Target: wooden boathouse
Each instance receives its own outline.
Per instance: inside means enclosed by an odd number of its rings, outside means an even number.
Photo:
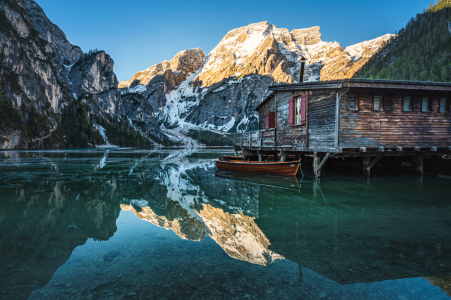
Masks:
[[[270,155],[283,161],[292,155],[313,157],[313,172],[315,177],[320,176],[321,169],[330,157],[363,157],[363,171],[369,176],[370,169],[384,157],[393,156],[413,156],[418,173],[423,173],[423,156],[437,155],[446,156],[451,155],[451,83],[356,79],[346,80],[273,85],[269,87],[270,94],[256,107],[259,117],[259,131],[236,134],[234,140],[235,152],[241,151],[245,155],[258,155],[259,161]]]

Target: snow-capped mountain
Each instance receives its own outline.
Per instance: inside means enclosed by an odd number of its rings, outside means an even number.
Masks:
[[[158,64],[135,74],[130,81],[123,81],[118,84],[122,94],[136,93],[141,94],[151,104],[164,131],[176,136],[182,136],[190,129],[206,129],[218,132],[239,132],[257,129],[257,117],[254,109],[266,94],[268,86],[276,82],[285,83],[299,82],[301,61],[302,56],[307,60],[303,81],[333,80],[352,77],[370,57],[376,53],[387,43],[393,40],[395,35],[388,34],[376,39],[344,48],[337,42],[328,42],[322,41],[319,27],[291,30],[277,27],[267,22],[261,22],[231,30],[206,57],[200,49],[191,49],[179,52],[173,59]]]
[[[268,86],[274,83],[291,83],[300,81],[300,58],[306,58],[304,81],[328,80],[350,77],[376,52],[393,39],[394,35],[388,35],[344,49],[338,42],[322,42],[319,27],[291,30],[277,27],[266,22],[257,23],[231,30],[207,56],[200,48],[182,50],[170,60],[159,63],[135,74],[130,80],[118,83],[113,68],[113,59],[103,51],[90,51],[86,53],[68,41],[63,31],[49,20],[42,9],[32,0],[13,0],[0,3],[0,12],[9,25],[0,30],[2,54],[0,58],[0,79],[6,97],[11,103],[11,110],[19,117],[6,120],[7,125],[0,128],[0,148],[15,148],[92,146],[102,140],[96,132],[103,126],[108,139],[118,145],[127,146],[180,143],[187,145],[200,145],[195,139],[196,131],[189,136],[190,131],[208,130],[220,134],[256,130],[258,121],[254,109],[266,94]],[[84,104],[88,107],[83,118],[70,119],[63,116],[74,116],[82,112]]]

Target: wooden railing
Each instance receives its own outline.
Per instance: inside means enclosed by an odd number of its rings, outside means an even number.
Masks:
[[[253,149],[272,148],[276,149],[276,128],[266,129],[253,132],[240,133],[234,134],[234,146],[242,148]]]

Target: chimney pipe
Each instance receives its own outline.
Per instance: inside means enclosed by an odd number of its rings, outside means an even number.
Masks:
[[[304,72],[304,68],[306,59],[303,57],[301,57],[301,62],[300,77],[299,82],[301,83],[303,82]]]

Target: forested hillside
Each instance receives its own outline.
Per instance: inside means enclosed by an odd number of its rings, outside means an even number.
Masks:
[[[442,0],[432,4],[421,13],[410,19],[405,28],[402,28],[398,33],[398,38],[393,42],[389,44],[366,64],[355,77],[359,78],[382,79],[426,81],[451,82],[451,30],[448,23],[451,22],[451,0]]]

